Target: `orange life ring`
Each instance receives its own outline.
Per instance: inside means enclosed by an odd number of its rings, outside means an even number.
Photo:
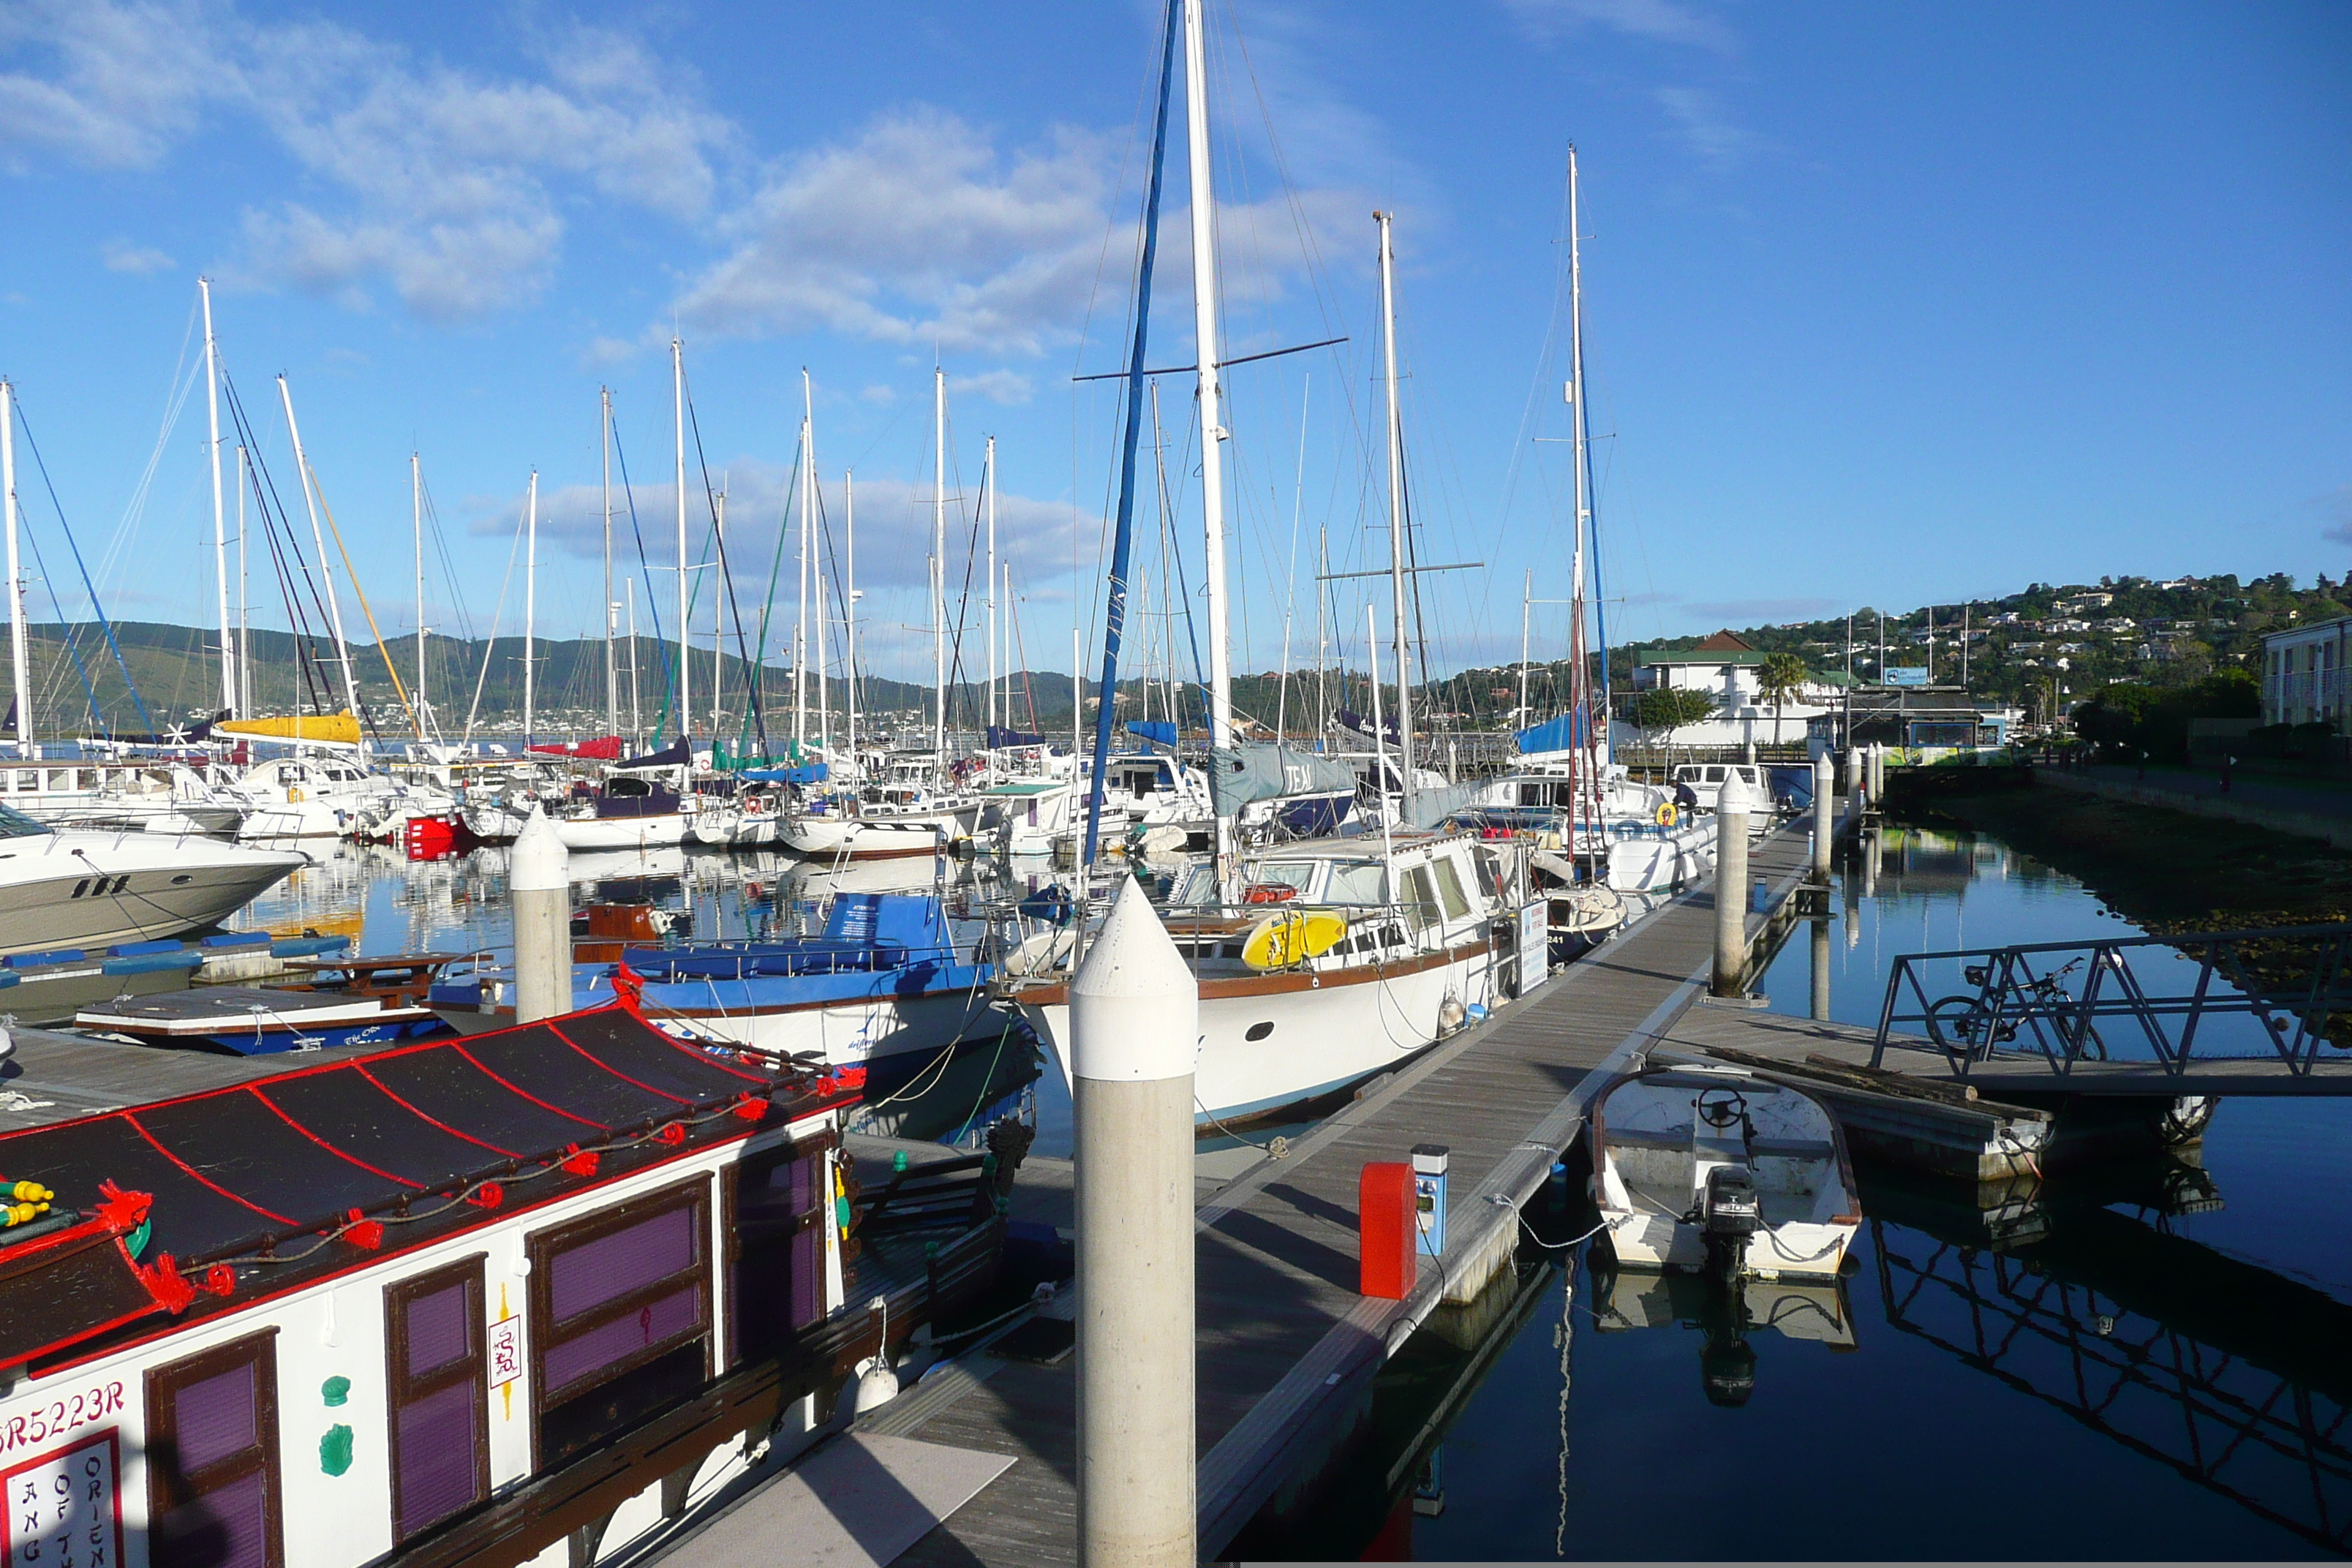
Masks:
[[[1286,886],[1267,884],[1258,884],[1248,887],[1244,894],[1244,902],[1251,905],[1265,905],[1288,901],[1297,896],[1297,889]]]

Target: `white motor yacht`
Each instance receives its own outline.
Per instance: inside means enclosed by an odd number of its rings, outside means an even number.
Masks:
[[[356,762],[337,756],[299,755],[257,764],[247,772],[231,789],[249,808],[237,834],[244,839],[341,836],[352,828],[362,816],[376,811],[399,795],[401,786],[387,776],[371,773]]]
[[[54,828],[0,805],[0,953],[32,952],[171,937],[220,921],[310,861],[298,851],[257,849],[199,836],[174,836],[143,831],[104,833]]]
[[[247,812],[243,803],[217,790],[184,763],[173,759],[85,760],[26,763],[0,768],[0,800],[26,816],[51,826],[100,831],[144,830],[168,834],[236,834]]]

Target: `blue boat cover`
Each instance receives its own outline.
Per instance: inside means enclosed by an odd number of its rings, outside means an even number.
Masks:
[[[829,764],[816,763],[798,766],[776,768],[745,769],[740,775],[743,779],[757,782],[803,785],[825,782],[829,775]]]
[[[1124,725],[1129,732],[1141,739],[1172,747],[1176,745],[1178,733],[1176,724],[1167,721],[1129,721]]]
[[[1518,731],[1516,738],[1517,750],[1521,754],[1549,753],[1577,749],[1586,744],[1589,737],[1582,710],[1573,710],[1550,720]]]
[[[1046,740],[1043,734],[1021,731],[1000,726],[991,725],[986,729],[987,746],[989,750],[1042,745]]]

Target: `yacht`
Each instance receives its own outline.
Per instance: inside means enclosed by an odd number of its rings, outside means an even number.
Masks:
[[[176,836],[144,831],[110,833],[54,828],[6,806],[0,806],[0,954],[15,954],[166,938],[217,923],[310,861],[301,852],[247,847],[200,836]]]
[[[245,839],[342,836],[364,816],[377,812],[401,795],[401,785],[388,777],[369,772],[357,762],[338,756],[299,755],[260,763],[249,769],[231,788],[231,793],[247,804],[248,811],[237,833]]]
[[[0,768],[0,797],[17,811],[50,826],[100,830],[145,830],[174,835],[193,833],[235,835],[247,812],[244,804],[219,791],[186,763],[176,759],[99,760],[87,758],[71,762],[27,763]]]
[[[1386,852],[1378,836],[1288,845],[1244,859],[1240,906],[1218,904],[1213,866],[1192,867],[1164,912],[1170,934],[1198,974],[1201,1041],[1195,1068],[1196,1121],[1204,1128],[1273,1116],[1333,1095],[1402,1064],[1487,1011],[1514,988],[1516,911],[1526,876],[1518,845],[1454,834],[1399,835]],[[1068,1076],[1071,941],[1055,910],[1033,899],[1005,931],[1000,994],[1031,1024]]]

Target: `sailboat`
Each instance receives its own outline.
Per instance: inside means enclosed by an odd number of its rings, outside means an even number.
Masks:
[[[1571,957],[1618,930],[1654,901],[1713,873],[1714,824],[1677,806],[1672,789],[1635,782],[1608,758],[1608,692],[1594,693],[1588,651],[1589,584],[1596,580],[1598,532],[1585,386],[1581,299],[1579,170],[1575,147],[1570,147],[1568,171],[1570,374],[1563,390],[1570,412],[1574,513],[1571,523],[1568,691],[1565,711],[1517,731],[1522,767],[1481,786],[1462,815],[1465,822],[1534,835],[1534,868],[1549,889],[1550,920],[1557,956]],[[1519,714],[1528,718],[1528,643],[1532,574],[1523,605]],[[1607,652],[1604,636],[1600,656],[1605,679]]]
[[[803,795],[776,824],[775,841],[796,853],[826,861],[890,858],[936,854],[972,836],[985,803],[959,788],[947,750],[948,668],[945,589],[945,388],[943,370],[935,369],[935,443],[934,546],[929,576],[935,666],[933,730],[929,752],[897,762],[884,776],[853,794]]]
[[[1229,436],[1220,383],[1214,217],[1206,88],[1203,0],[1170,0],[1129,374],[1126,442],[1097,729],[1097,755],[1107,756],[1132,536],[1134,479],[1162,158],[1177,37],[1183,42],[1209,650],[1213,854],[1176,890],[1167,915],[1171,932],[1198,977],[1200,1045],[1194,1068],[1197,1121],[1206,1127],[1286,1113],[1397,1066],[1483,1013],[1507,990],[1517,961],[1509,938],[1526,870],[1514,844],[1407,828],[1244,851],[1235,847],[1240,808],[1286,784],[1283,750],[1237,744],[1231,694],[1222,444]],[[1058,925],[1067,908],[1032,899],[1003,934],[1003,995],[1036,1030],[1068,1074],[1071,982],[1084,945]],[[1409,611],[1389,223],[1378,216],[1387,345],[1392,638],[1398,660],[1399,728],[1407,819],[1414,807]],[[1107,780],[1097,771],[1084,866],[1091,860]]]

